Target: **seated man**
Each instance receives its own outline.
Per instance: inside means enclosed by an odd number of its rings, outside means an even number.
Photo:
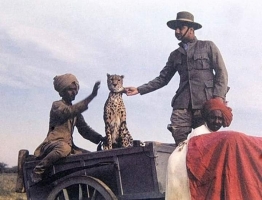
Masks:
[[[188,142],[192,137],[213,132],[218,131],[222,126],[227,127],[229,126],[232,120],[232,115],[231,108],[228,107],[223,103],[217,99],[211,99],[205,103],[202,111],[202,115],[206,123],[202,125],[193,130],[188,136],[186,141],[179,143],[178,146],[170,156],[168,162],[166,182],[166,200],[190,200],[191,198],[190,196],[189,183],[186,164],[186,159],[188,148]]]
[[[61,158],[68,156],[70,154],[85,152],[85,150],[79,148],[74,145],[72,136],[74,127],[77,127],[78,131],[85,139],[89,140],[94,143],[97,144],[104,138],[95,131],[86,123],[82,114],[81,113],[88,109],[88,105],[97,95],[98,90],[101,82],[96,82],[94,86],[91,94],[83,100],[73,105],[72,106],[72,102],[75,98],[78,93],[79,87],[78,81],[74,75],[70,74],[66,74],[54,77],[54,88],[63,99],[53,102],[52,107],[50,113],[49,130],[47,136],[42,144],[35,150],[34,155],[41,160],[35,167],[31,175],[32,182],[36,183],[42,180],[42,176],[46,169],[53,165],[53,164]]]

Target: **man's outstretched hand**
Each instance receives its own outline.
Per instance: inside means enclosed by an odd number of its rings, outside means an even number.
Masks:
[[[135,95],[139,93],[136,87],[125,87],[125,92],[127,96],[130,96]]]
[[[98,90],[100,87],[100,83],[102,82],[98,81],[97,81],[93,87],[92,96],[95,96],[93,97],[97,96]]]

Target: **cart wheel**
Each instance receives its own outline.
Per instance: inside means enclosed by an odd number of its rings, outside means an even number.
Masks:
[[[76,177],[70,177],[58,184],[50,193],[47,199],[50,200],[117,200],[117,198],[108,186],[100,180],[93,177],[87,176],[80,176]]]

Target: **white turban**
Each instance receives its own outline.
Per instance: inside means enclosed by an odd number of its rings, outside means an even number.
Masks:
[[[67,87],[71,84],[74,83],[76,84],[78,90],[79,88],[79,83],[76,77],[72,74],[66,74],[62,75],[56,76],[54,78],[54,83],[53,81],[54,87],[54,89],[58,92],[60,93],[61,92]]]

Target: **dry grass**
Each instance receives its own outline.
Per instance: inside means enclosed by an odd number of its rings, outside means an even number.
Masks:
[[[17,175],[12,173],[2,173],[4,174],[0,174],[0,200],[26,200],[26,194],[24,193],[17,193],[15,192],[16,182]]]

